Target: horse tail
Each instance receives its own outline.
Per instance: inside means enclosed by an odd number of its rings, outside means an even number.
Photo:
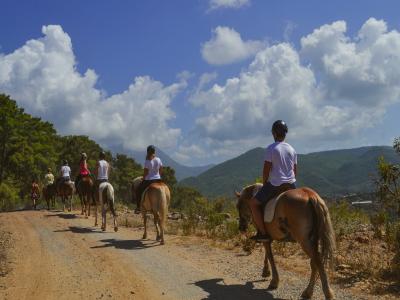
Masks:
[[[159,215],[161,220],[163,228],[166,228],[166,223],[168,212],[168,203],[169,201],[167,193],[168,191],[167,192],[168,187],[164,186],[162,186],[159,190],[160,194],[159,203],[159,208],[158,210],[160,215]]]
[[[329,212],[327,207],[324,201],[314,190],[310,197],[310,202],[313,208],[313,212],[314,222],[316,226],[315,230],[313,232],[313,238],[317,243],[317,248],[320,244],[320,251],[323,264],[329,262],[331,267],[333,264],[333,258],[334,252],[336,248],[335,236]]]
[[[112,212],[113,216],[115,216],[116,215],[114,205],[114,190],[111,184],[108,184],[107,187],[107,196],[111,212]]]

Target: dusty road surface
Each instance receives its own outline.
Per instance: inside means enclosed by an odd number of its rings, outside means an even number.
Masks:
[[[142,230],[122,227],[116,234],[109,226],[107,232],[101,232],[99,228],[93,227],[93,218],[85,219],[77,214],[42,211],[21,211],[0,214],[0,230],[11,235],[11,245],[6,257],[8,262],[9,273],[0,275],[0,299],[184,299],[297,299],[307,284],[308,276],[293,274],[280,268],[281,285],[276,291],[267,291],[268,280],[262,280],[260,255],[246,256],[239,251],[229,251],[212,247],[198,239],[184,239],[180,237],[167,235],[165,247],[152,240],[141,240]],[[354,295],[334,285],[337,299],[370,299],[359,294]],[[313,299],[324,299],[318,285]],[[154,239],[154,232],[149,232],[149,237]]]

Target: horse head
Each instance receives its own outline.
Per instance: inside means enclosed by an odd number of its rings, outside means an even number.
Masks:
[[[239,215],[239,231],[243,233],[247,232],[249,222],[250,222],[252,217],[250,208],[248,202],[251,199],[253,190],[254,190],[254,185],[246,187],[240,192],[235,191],[235,194],[238,200],[237,201],[236,207],[238,211]]]

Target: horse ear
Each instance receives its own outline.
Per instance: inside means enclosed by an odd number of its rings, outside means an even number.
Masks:
[[[238,199],[241,195],[239,192],[235,191],[235,194]]]

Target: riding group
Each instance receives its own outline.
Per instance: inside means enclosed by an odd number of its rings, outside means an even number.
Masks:
[[[113,215],[114,231],[118,230],[116,210],[115,209],[114,190],[112,185],[109,181],[111,166],[106,160],[106,154],[102,151],[99,154],[99,159],[96,164],[94,174],[90,172],[87,162],[87,157],[86,153],[81,153],[81,157],[79,165],[79,173],[75,180],[75,182],[71,181],[71,170],[67,160],[63,160],[63,164],[60,170],[60,176],[55,180],[50,168],[44,178],[44,183],[42,192],[43,196],[46,201],[48,209],[55,206],[55,200],[56,196],[61,197],[64,212],[67,204],[69,212],[72,210],[72,197],[75,193],[79,195],[82,209],[81,214],[89,217],[91,205],[95,205],[95,226],[97,226],[97,206],[101,206],[102,223],[101,230],[106,231],[106,212],[108,207]],[[143,238],[147,238],[147,212],[151,212],[154,217],[154,221],[157,232],[157,239],[164,245],[164,231],[170,199],[170,191],[168,187],[161,179],[162,169],[162,163],[160,158],[156,157],[155,152],[155,146],[148,146],[143,175],[134,179],[132,185],[132,197],[136,205],[135,213],[142,213],[144,221],[144,233]],[[31,189],[31,197],[32,198],[34,210],[40,195],[38,183],[33,179]]]
[[[271,276],[270,265],[272,270],[272,278],[268,289],[277,289],[279,282],[279,277],[272,252],[271,245],[273,240],[298,242],[306,254],[310,257],[311,275],[308,285],[302,294],[302,298],[308,299],[312,297],[318,274],[322,284],[322,289],[326,299],[333,299],[334,295],[329,283],[325,267],[327,262],[332,262],[335,245],[335,238],[328,209],[323,199],[312,189],[306,187],[296,188],[297,162],[297,154],[293,147],[285,141],[288,130],[287,124],[283,120],[278,120],[273,123],[271,131],[275,142],[266,148],[263,169],[263,184],[254,184],[247,186],[240,192],[236,192],[239,217],[239,230],[245,235],[249,223],[253,223],[258,232],[249,239],[262,243],[265,249],[265,256],[262,277]],[[135,178],[132,185],[133,199],[137,204],[136,213],[142,212],[145,228],[143,238],[147,238],[147,211],[153,212],[157,233],[157,239],[164,243],[164,233],[166,216],[170,199],[170,192],[167,185],[161,181],[162,162],[155,154],[155,146],[148,146],[143,177]],[[94,183],[87,166],[84,152],[80,163],[80,173],[75,184],[82,203],[82,213],[90,214],[90,202],[91,196],[96,206],[96,226],[97,224],[97,201],[102,206],[102,229],[105,230],[105,205],[109,206],[114,218],[114,229],[117,230],[115,215],[113,190],[112,185],[108,182],[110,167],[105,160],[105,154],[101,152],[95,170],[96,181]],[[65,160],[61,170],[61,178],[55,185],[56,193],[62,197],[65,207],[65,201],[73,192],[75,188],[70,179],[70,168]],[[50,171],[46,176],[44,194],[48,194],[55,179]]]

